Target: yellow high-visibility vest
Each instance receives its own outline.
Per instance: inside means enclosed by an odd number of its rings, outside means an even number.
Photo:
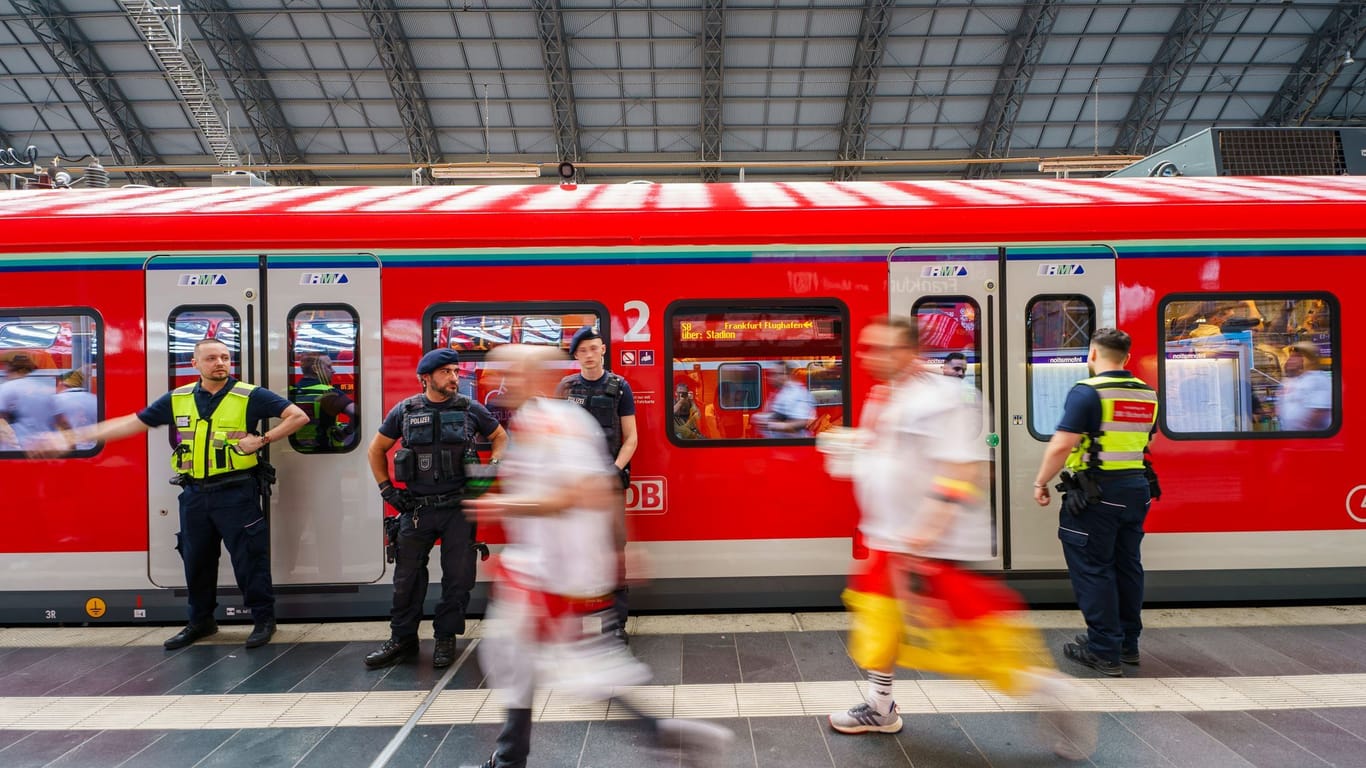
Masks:
[[[1077,382],[1095,390],[1099,396],[1102,410],[1099,432],[1085,435],[1067,459],[1066,467],[1073,471],[1092,469],[1103,471],[1144,469],[1144,452],[1157,417],[1157,399],[1155,391],[1139,378],[1127,376],[1096,376]]]
[[[231,388],[222,398],[208,419],[201,419],[194,397],[195,384],[179,387],[171,393],[171,402],[178,445],[170,458],[173,471],[199,480],[255,468],[258,463],[256,454],[240,455],[232,448],[247,435],[247,407],[250,394],[256,386],[236,381]]]

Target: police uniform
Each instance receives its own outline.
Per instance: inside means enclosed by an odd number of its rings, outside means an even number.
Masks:
[[[248,434],[251,426],[282,415],[292,403],[269,390],[231,379],[215,394],[203,390],[199,382],[172,390],[135,415],[149,427],[168,425],[175,431],[177,446],[170,460],[182,489],[179,498],[180,529],[177,546],[184,563],[189,606],[189,628],[167,642],[167,648],[179,647],[216,631],[214,619],[220,545],[227,547],[239,589],[257,627],[248,645],[264,644],[274,627],[274,597],[270,566],[270,527],[260,505],[257,453],[242,455],[233,450],[236,443]]]
[[[613,466],[623,444],[622,418],[636,413],[633,393],[629,384],[624,378],[610,371],[595,380],[586,379],[581,372],[564,377],[557,387],[556,396],[569,400],[585,408],[592,415],[604,434],[609,464]],[[614,629],[624,638],[624,629],[628,614],[628,589],[622,584],[614,593],[613,615],[617,623]],[[573,356],[579,344],[586,340],[602,338],[591,327],[586,326],[575,333],[570,344],[570,355]],[[617,470],[623,491],[629,486],[630,462],[626,466]]]
[[[365,659],[368,667],[384,666],[416,648],[418,630],[427,594],[429,556],[437,540],[441,540],[442,593],[432,621],[439,650],[453,651],[453,638],[465,631],[465,611],[477,576],[473,548],[475,526],[461,510],[466,481],[465,461],[476,460],[473,445],[476,434],[491,437],[500,426],[485,407],[458,393],[444,401],[431,401],[424,392],[395,405],[377,431],[391,440],[401,440],[402,446],[394,455],[394,480],[406,484],[405,503],[412,503],[413,511],[401,513],[394,568],[394,594],[391,615],[391,640]],[[423,357],[418,369],[419,374],[429,373],[458,359],[453,350],[438,350]]]
[[[1107,664],[1118,664],[1120,658],[1137,658],[1145,577],[1140,558],[1143,524],[1151,501],[1146,469],[1146,449],[1155,428],[1157,412],[1156,391],[1125,370],[1101,373],[1078,383],[1068,395],[1057,431],[1083,435],[1081,441],[1068,457],[1065,468],[1075,473],[1083,470],[1100,485],[1100,500],[1086,505],[1082,514],[1072,514],[1064,502],[1059,521],[1059,536],[1075,595],[1088,627],[1084,649]]]

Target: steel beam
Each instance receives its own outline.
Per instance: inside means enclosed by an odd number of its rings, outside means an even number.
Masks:
[[[266,162],[274,164],[294,164],[305,162],[304,155],[296,143],[292,129],[285,118],[281,104],[255,54],[251,39],[242,28],[236,16],[225,0],[179,0],[182,5],[192,16],[204,42],[212,53],[253,130],[262,156]],[[320,182],[314,172],[304,170],[271,172],[270,181],[288,185],[316,185]]]
[[[53,59],[96,121],[109,144],[109,156],[114,163],[122,165],[155,165],[163,162],[154,147],[150,134],[137,117],[131,103],[122,92],[114,75],[95,52],[95,47],[81,31],[73,18],[62,6],[60,0],[12,0],[13,5]],[[128,181],[159,186],[184,186],[183,182],[174,172],[128,173]]]
[[[703,25],[702,42],[703,60],[701,90],[700,159],[705,162],[719,161],[721,157],[723,130],[722,102],[724,69],[724,18],[725,0],[703,0]],[[702,182],[715,182],[720,180],[720,168],[702,168],[701,173]]]
[[[1159,130],[1191,68],[1229,5],[1228,0],[1186,0],[1169,30],[1135,95],[1126,115],[1119,125],[1117,137],[1112,147],[1112,154],[1149,154],[1155,149],[1159,136]]]
[[[573,91],[572,70],[569,63],[561,9],[558,0],[532,0],[543,57],[543,66],[551,103],[553,127],[557,160],[574,162],[581,159],[580,131],[577,119]]]
[[[408,141],[410,159],[416,163],[426,164],[441,163],[443,159],[434,122],[420,82],[420,75],[401,24],[398,10],[392,0],[358,0],[390,85]],[[427,184],[433,181],[423,173],[419,178]]]
[[[891,12],[896,0],[866,0],[860,27],[860,32],[851,69],[844,114],[840,128],[838,160],[862,160],[865,156],[868,130],[874,96],[880,71],[886,36],[890,26]],[[861,169],[857,166],[840,166],[835,169],[833,178],[840,181],[857,179]]]
[[[1023,100],[1058,12],[1058,0],[1031,0],[1025,4],[1016,26],[1007,42],[1007,50],[984,116],[979,126],[977,141],[970,156],[974,158],[992,158],[1008,156],[1013,133]],[[965,178],[994,178],[1001,174],[1001,165],[995,163],[968,165]]]
[[[1357,51],[1366,33],[1366,4],[1358,0],[1340,0],[1338,4],[1308,40],[1303,54],[1284,81],[1259,121],[1261,125],[1284,126],[1303,125],[1345,65],[1347,53]]]

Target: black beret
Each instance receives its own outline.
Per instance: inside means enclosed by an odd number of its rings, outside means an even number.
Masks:
[[[420,359],[416,371],[418,375],[430,374],[436,370],[445,366],[458,363],[460,358],[454,349],[444,348],[430,351]]]

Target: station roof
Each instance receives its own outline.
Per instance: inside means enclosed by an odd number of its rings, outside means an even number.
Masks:
[[[1366,2],[1305,0],[1027,0],[217,0],[0,0],[0,148],[36,146],[41,158],[97,154],[106,165],[145,168],[131,180],[162,185],[207,183],[212,166],[273,166],[275,184],[410,184],[412,166],[452,163],[577,161],[588,180],[735,180],[741,170],[770,179],[947,178],[1037,175],[1037,162],[975,163],[971,160],[1089,155],[1143,155],[1210,126],[1359,126],[1366,117],[1366,61],[1355,60],[1366,34]]]

